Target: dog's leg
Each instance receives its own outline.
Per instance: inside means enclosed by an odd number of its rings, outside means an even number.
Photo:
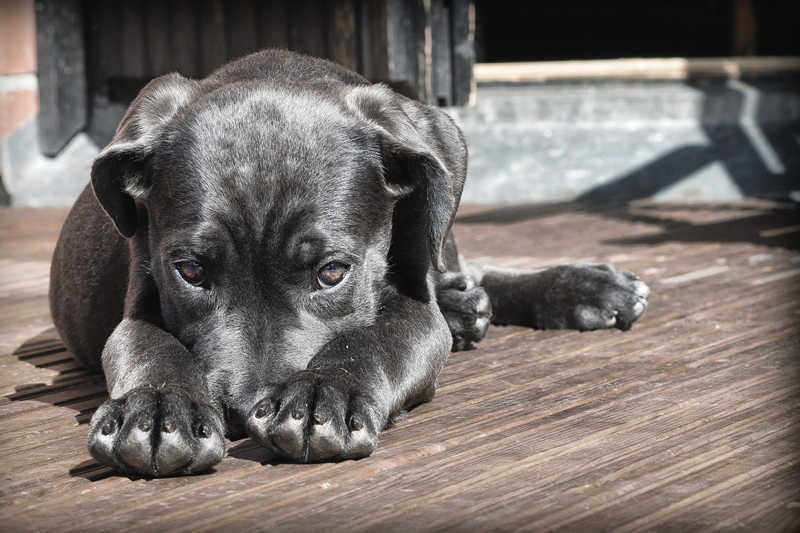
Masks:
[[[143,319],[124,318],[109,337],[102,355],[103,365],[111,398],[98,409],[90,422],[89,449],[94,458],[124,472],[156,476],[204,471],[220,461],[224,454],[224,422],[220,411],[210,400],[198,361],[175,337]]]
[[[282,387],[255,405],[248,419],[247,428],[250,436],[275,452],[298,461],[314,461],[364,457],[370,454],[377,444],[379,433],[392,418],[407,409],[432,398],[436,378],[445,362],[452,343],[448,328],[434,301],[420,302],[388,289],[381,306],[384,311],[374,325],[342,334],[324,347],[311,361],[306,370],[296,374]]]
[[[493,311],[493,323],[521,325],[542,329],[566,329],[591,330],[615,327],[626,331],[646,308],[650,288],[633,273],[607,264],[584,264],[564,265],[537,271],[500,269],[481,265],[467,264],[467,271],[489,295]]]
[[[474,277],[467,272],[467,266],[462,257],[458,254],[452,230],[446,240],[443,255],[447,269],[445,273],[435,275],[437,300],[439,308],[447,323],[453,339],[452,351],[457,351],[471,348],[473,344],[480,341],[486,335],[492,314],[491,302],[484,288],[478,285]]]
[[[88,449],[97,460],[124,472],[149,475],[163,475],[205,470],[219,461],[224,453],[224,424],[218,408],[212,406],[198,361],[177,339],[154,324],[158,319],[147,319],[154,311],[158,296],[139,253],[129,253],[129,242],[121,238],[98,204],[91,189],[87,187],[71,211],[62,231],[53,260],[51,278],[51,306],[54,322],[73,353],[91,369],[103,369],[111,398],[96,411],[90,424]],[[137,238],[139,249],[148,241],[144,233]],[[129,288],[129,260],[135,258]]]
[[[439,276],[436,285],[437,300],[440,310],[446,321],[450,330],[453,340],[452,351],[468,350],[485,336],[492,316],[492,306],[485,289],[477,284],[473,276],[460,271],[450,271]]]

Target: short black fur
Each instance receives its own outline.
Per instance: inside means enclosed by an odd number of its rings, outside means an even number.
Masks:
[[[276,49],[241,58],[198,82],[173,74],[152,80],[130,106],[113,140],[94,161],[91,179],[66,221],[53,258],[50,295],[54,323],[74,355],[90,368],[104,371],[111,397],[90,421],[89,446],[92,456],[122,472],[156,476],[206,471],[223,458],[225,438],[247,435],[280,456],[300,462],[365,457],[374,450],[381,430],[402,412],[433,397],[436,379],[451,349],[466,349],[483,338],[490,320],[547,328],[628,328],[646,306],[647,287],[632,274],[606,265],[573,265],[537,272],[509,272],[462,262],[450,231],[466,176],[467,148],[460,130],[444,112],[396,94],[330,62]],[[332,261],[350,266],[338,285],[320,287],[317,272]],[[183,279],[176,266],[188,260],[203,266],[204,281],[196,286]]]

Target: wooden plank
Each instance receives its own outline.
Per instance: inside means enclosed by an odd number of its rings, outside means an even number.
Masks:
[[[72,354],[69,353],[64,346],[60,346],[48,350],[44,350],[34,354],[26,355],[17,355],[18,359],[23,360],[40,368],[49,366],[53,364],[62,362],[66,360],[73,360]]]
[[[460,106],[468,105],[473,102],[475,91],[475,77],[473,73],[473,67],[475,59],[474,41],[475,29],[475,8],[473,0],[453,0],[450,11],[452,20],[451,25],[452,30],[453,98],[453,104]]]
[[[356,0],[335,0],[329,4],[328,18],[330,26],[328,34],[328,49],[330,53],[330,59],[351,70],[358,71],[358,49],[357,45],[358,29],[356,22]]]
[[[387,0],[388,25],[387,30],[388,73],[390,85],[400,93],[423,102],[429,103],[433,102],[431,74],[431,38],[430,3],[419,0],[408,1],[402,0]]]
[[[363,67],[363,75],[374,82],[389,81],[390,77],[389,66],[389,56],[387,0],[372,1],[368,0],[358,0],[358,11],[361,24],[360,30],[361,34],[360,41],[361,45],[360,56],[360,63]]]
[[[315,523],[332,530],[402,529],[411,531],[492,529],[577,530],[607,529],[642,530],[667,529],[677,524],[690,529],[792,530],[800,521],[797,493],[800,390],[797,386],[800,299],[795,275],[800,257],[792,232],[764,238],[762,232],[796,226],[796,209],[778,204],[749,203],[727,206],[662,206],[642,202],[634,206],[495,209],[464,206],[456,228],[463,254],[521,267],[585,258],[614,261],[643,273],[653,289],[649,310],[630,332],[533,331],[517,327],[493,328],[475,351],[454,353],[442,373],[436,399],[412,411],[405,421],[383,433],[381,445],[369,459],[331,464],[307,465],[281,464],[248,440],[230,443],[228,455],[211,475],[152,480],[128,479],[94,463],[86,452],[86,420],[105,396],[99,378],[54,371],[64,353],[47,321],[0,356],[0,453],[8,466],[0,483],[0,521],[15,530],[208,530],[307,529]],[[63,215],[46,215],[47,211],[0,209],[0,277],[8,289],[0,301],[0,342],[8,343],[16,328],[29,328],[26,317],[46,316],[46,262]],[[670,284],[662,281],[702,271],[714,273]],[[497,235],[514,234],[513,250]]]
[[[146,67],[145,35],[143,15],[143,6],[137,3],[124,2],[120,4],[120,33],[117,38],[123,43],[120,47],[121,53],[120,75],[125,77],[141,79],[147,77],[150,73]]]
[[[259,38],[261,48],[279,48],[284,49],[289,48],[289,0],[272,0],[274,1],[261,3],[259,6]]]
[[[37,66],[39,101],[38,130],[39,142],[43,153],[48,156],[56,156],[73,136],[84,128],[87,118],[87,88],[85,64],[85,48],[83,34],[82,4],[77,0],[36,0],[37,42]]]
[[[763,237],[775,237],[792,233],[800,232],[800,225],[791,225],[793,226],[782,227],[765,230],[760,231],[759,235]]]
[[[205,0],[200,4],[199,31],[203,37],[200,41],[200,76],[206,76],[214,70],[226,62],[229,57],[229,53],[226,41],[226,25],[224,4],[223,0]]]
[[[225,16],[225,22],[227,30],[228,54],[230,59],[238,58],[258,50],[258,28],[257,7],[253,0],[239,1],[226,3]]]
[[[296,0],[290,4],[289,13],[290,26],[289,31],[289,41],[292,49],[302,53],[318,57],[326,57],[328,53],[328,39],[329,23],[327,19],[328,10],[314,0]]]
[[[792,269],[789,269],[765,276],[759,278],[751,281],[751,284],[756,286],[795,277],[800,275],[800,268],[796,268]]]
[[[660,279],[661,283],[668,284],[681,284],[694,281],[712,276],[715,276],[727,272],[730,268],[725,265],[717,265],[667,278]]]
[[[144,7],[145,41],[147,52],[147,72],[154,77],[168,73],[174,69],[171,59],[170,48],[170,41],[169,18],[165,15],[164,2],[160,0],[148,0]]]
[[[173,69],[188,77],[197,77],[199,73],[199,49],[196,45],[198,41],[197,11],[194,3],[190,0],[174,0],[169,3],[170,29],[171,44],[170,42],[171,60]]]
[[[595,60],[505,63],[486,63],[476,64],[474,70],[475,79],[479,83],[502,82],[544,82],[554,80],[567,80],[592,79],[597,80],[646,79],[685,80],[694,77],[716,77],[720,78],[739,77],[766,77],[781,74],[790,74],[800,72],[800,57],[732,57],[730,58],[654,58],[650,59],[630,58],[607,60]]]
[[[434,102],[440,106],[453,105],[453,75],[451,27],[451,15],[449,4],[443,0],[431,0],[431,35],[432,39],[431,48],[432,89]]]

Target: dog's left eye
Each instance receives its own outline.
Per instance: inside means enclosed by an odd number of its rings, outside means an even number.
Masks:
[[[195,286],[201,286],[205,281],[205,274],[203,266],[196,261],[182,261],[175,264],[176,269],[183,279],[188,283]]]
[[[330,288],[340,283],[344,278],[350,267],[349,265],[338,262],[330,262],[321,268],[318,273],[317,280],[320,288]]]

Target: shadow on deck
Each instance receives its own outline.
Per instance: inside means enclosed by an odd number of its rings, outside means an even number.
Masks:
[[[10,355],[0,355],[0,453],[5,467],[0,485],[0,521],[14,530],[165,530],[254,529],[304,530],[431,529],[648,530],[665,528],[795,530],[800,526],[797,480],[800,473],[800,261],[797,206],[756,201],[722,206],[657,205],[644,202],[595,209],[579,205],[462,208],[455,230],[465,256],[519,269],[573,261],[613,262],[640,274],[652,288],[650,309],[631,331],[565,332],[495,326],[475,351],[454,353],[442,373],[436,398],[384,433],[378,450],[368,459],[330,464],[297,465],[273,462],[249,440],[232,443],[227,456],[211,475],[149,480],[114,476],[91,460],[86,449],[86,421],[106,396],[103,380],[74,364],[51,328],[29,339]],[[5,317],[19,327],[47,314],[45,276],[15,282],[34,267],[23,241],[15,247],[1,247],[0,273],[7,282],[1,294]],[[54,243],[58,218],[37,230],[43,243]],[[29,216],[0,210],[0,227],[5,217]]]

